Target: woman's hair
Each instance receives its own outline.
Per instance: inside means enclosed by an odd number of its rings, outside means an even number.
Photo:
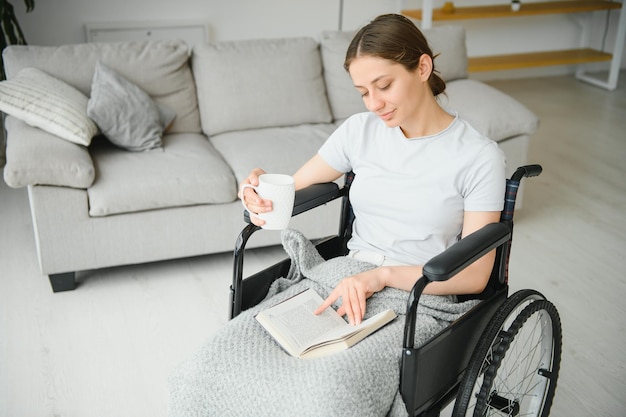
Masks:
[[[414,72],[419,64],[419,60],[422,54],[427,54],[433,61],[433,69],[428,80],[429,85],[435,97],[444,91],[446,87],[445,83],[435,72],[434,57],[425,37],[412,21],[400,14],[386,14],[377,17],[368,24],[359,30],[352,40],[347,50],[344,67],[348,71],[350,65],[354,59],[360,56],[372,56],[390,60],[402,65],[409,71]]]

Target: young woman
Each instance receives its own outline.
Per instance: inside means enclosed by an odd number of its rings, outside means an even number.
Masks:
[[[432,53],[424,37],[412,22],[399,15],[385,15],[377,18],[357,33],[347,52],[345,66],[369,111],[349,117],[330,137],[317,154],[295,173],[296,188],[300,189],[316,183],[332,181],[351,170],[357,174],[349,192],[355,215],[349,257],[318,263],[297,277],[284,289],[260,304],[243,312],[220,329],[170,376],[170,417],[213,416],[325,416],[336,415],[407,416],[401,393],[399,370],[406,298],[400,289],[409,290],[421,275],[422,265],[464,236],[491,222],[497,222],[503,205],[505,184],[503,155],[494,143],[477,132],[458,116],[449,114],[439,106],[436,97],[444,91],[446,84],[435,74]],[[283,351],[253,318],[258,312],[307,288],[314,288],[327,297],[318,309],[318,313],[337,301],[341,303],[339,314],[346,314],[352,323],[359,323],[364,317],[367,300],[368,315],[390,307],[399,314],[398,318],[349,349],[312,360],[294,358]],[[479,293],[487,283],[494,255],[487,255],[447,282],[429,284],[419,302],[424,306],[427,298],[441,311],[462,315],[473,301],[457,303],[453,294]],[[416,344],[422,343],[447,326],[451,319],[428,312],[420,315]],[[248,188],[240,195],[254,214],[271,210],[273,205]],[[256,185],[263,170],[255,169],[244,182]],[[252,216],[254,223],[261,225],[262,221]]]
[[[355,216],[349,256],[376,264],[378,268],[345,278],[318,309],[317,314],[340,299],[339,314],[346,314],[351,323],[359,324],[365,314],[367,298],[386,287],[410,290],[421,274],[422,265],[461,238],[500,218],[505,187],[505,163],[503,154],[494,142],[480,134],[462,119],[445,111],[438,103],[437,96],[445,91],[445,82],[436,74],[433,54],[424,36],[412,22],[400,14],[381,15],[359,31],[348,48],[344,65],[369,111],[349,117],[330,137],[317,154],[294,174],[296,189],[302,189],[312,184],[333,181],[352,169],[356,176],[349,193]],[[480,294],[487,282],[494,262],[494,253],[490,253],[448,281],[432,283],[426,287],[425,293],[436,295]],[[240,196],[255,214],[272,210],[271,201],[264,200],[248,187]],[[258,185],[258,176],[265,171],[256,168],[243,183]],[[254,224],[262,225],[263,221],[252,215]]]

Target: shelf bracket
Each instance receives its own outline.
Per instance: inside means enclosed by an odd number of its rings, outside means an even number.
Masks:
[[[428,29],[432,28],[432,18],[433,4],[433,0],[423,0],[422,7],[422,18],[421,22],[422,26],[422,29]]]
[[[626,32],[626,4],[622,3],[615,40],[611,62],[607,79],[603,80],[585,73],[584,68],[581,68],[576,71],[576,78],[580,80],[588,83],[611,91],[616,90],[617,86],[621,63],[625,44]]]

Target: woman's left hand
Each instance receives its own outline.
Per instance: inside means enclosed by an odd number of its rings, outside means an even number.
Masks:
[[[337,312],[342,316],[347,314],[349,323],[355,325],[360,324],[365,314],[366,308],[366,300],[376,292],[380,291],[386,286],[384,276],[384,269],[380,267],[346,278],[345,277],[313,314],[319,314],[324,310],[330,306],[341,297],[342,303]]]

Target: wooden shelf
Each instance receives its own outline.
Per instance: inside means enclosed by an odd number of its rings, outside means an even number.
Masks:
[[[511,0],[500,0],[502,4],[455,8],[451,11],[433,8],[433,0],[422,0],[423,9],[410,9],[402,10],[402,14],[421,21],[421,28],[426,29],[432,28],[432,21],[454,21],[476,19],[503,18],[557,14],[586,13],[597,11],[619,9],[619,20],[612,54],[603,52],[588,48],[542,52],[520,53],[516,54],[475,57],[468,58],[468,72],[505,70],[545,66],[574,65],[606,61],[610,61],[609,75],[606,82],[587,75],[584,68],[579,67],[576,72],[576,77],[582,80],[612,91],[616,88],[626,39],[626,7],[622,7],[623,2],[603,0],[563,0],[540,2],[528,2],[521,0],[521,8],[517,11],[511,10]],[[581,38],[585,45],[589,45],[587,37],[583,34]],[[589,30],[589,22],[584,25],[583,30]]]
[[[601,0],[568,0],[533,3],[526,3],[522,0],[520,11],[512,11],[510,3],[498,5],[494,5],[470,7],[461,7],[457,8],[452,12],[444,12],[441,8],[432,10],[432,21],[458,20],[511,17],[571,13],[581,13],[601,10],[620,9],[622,5],[620,3]],[[409,9],[401,12],[405,15],[422,21],[422,9]]]
[[[475,72],[516,69],[546,66],[571,65],[593,62],[611,61],[613,55],[603,52],[587,48],[585,49],[559,50],[554,51],[526,53],[477,57],[470,57],[468,60],[468,72]]]

